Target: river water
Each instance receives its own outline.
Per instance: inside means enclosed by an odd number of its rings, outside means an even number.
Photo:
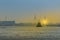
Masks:
[[[60,40],[60,27],[39,27],[27,26],[28,27],[24,26],[0,26],[0,40]]]

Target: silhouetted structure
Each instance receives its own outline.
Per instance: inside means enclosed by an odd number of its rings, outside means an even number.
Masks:
[[[0,26],[11,26],[15,25],[15,21],[0,21]]]
[[[39,21],[38,24],[37,23],[36,27],[42,27],[41,23]]]

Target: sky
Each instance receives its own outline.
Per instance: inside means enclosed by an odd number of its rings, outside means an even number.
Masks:
[[[37,20],[42,18],[46,16],[49,21],[53,23],[56,22],[60,22],[60,17],[59,19],[60,15],[60,0],[0,0],[0,20],[3,21],[1,20],[6,20],[6,16],[7,18],[7,20],[15,20],[17,22],[33,22],[34,20],[33,16],[36,15],[37,19]]]

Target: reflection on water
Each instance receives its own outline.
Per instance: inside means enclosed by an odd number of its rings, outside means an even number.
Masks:
[[[17,40],[18,39],[25,40],[23,39],[29,40],[27,39],[39,40],[37,39],[41,40],[39,39],[45,40],[45,39],[49,40],[47,39],[52,40],[50,39],[54,40],[53,39],[55,40],[60,39],[60,27],[22,27],[24,26],[20,27],[15,27],[17,26],[14,27],[10,26],[12,27],[8,26],[6,27],[0,27],[0,38],[3,39],[9,40],[8,39],[14,40],[12,39]]]

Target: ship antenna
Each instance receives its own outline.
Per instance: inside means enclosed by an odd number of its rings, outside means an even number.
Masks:
[[[36,15],[34,15],[33,18],[34,18],[34,22],[33,22],[35,26],[36,24]]]
[[[5,21],[7,21],[7,16],[5,16]]]
[[[36,14],[34,17],[34,20],[36,20]]]

